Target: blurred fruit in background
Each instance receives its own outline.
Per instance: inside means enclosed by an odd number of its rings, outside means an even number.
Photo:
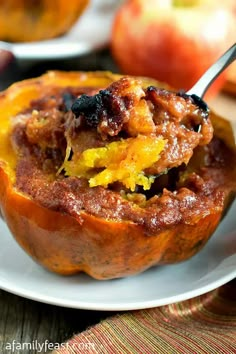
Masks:
[[[147,76],[163,81],[178,89],[190,89],[206,70],[228,47],[235,42],[236,22],[233,12],[236,0],[217,1],[213,0],[128,0],[120,8],[116,14],[111,37],[111,50],[114,58],[123,73],[127,74]],[[212,85],[211,94],[216,93],[223,85],[225,78],[225,73]]]
[[[232,95],[236,96],[236,62],[232,64],[227,72],[226,83],[225,83],[223,88],[225,92],[232,94]]]
[[[88,4],[90,0],[51,0],[0,0],[0,40],[15,42],[29,42],[52,38],[63,34],[69,30],[83,12]]]

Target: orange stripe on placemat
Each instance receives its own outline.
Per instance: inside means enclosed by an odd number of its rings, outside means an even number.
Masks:
[[[190,300],[156,308],[144,310],[127,312],[114,316],[103,321],[99,324],[75,336],[61,349],[53,352],[55,354],[124,354],[122,353],[138,354],[236,354],[236,279],[222,287],[209,293]]]

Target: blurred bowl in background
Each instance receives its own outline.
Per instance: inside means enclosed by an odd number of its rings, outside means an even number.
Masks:
[[[12,52],[17,61],[20,66],[27,66],[33,62],[37,62],[41,63],[42,61],[61,60],[72,58],[77,58],[85,54],[107,47],[110,39],[112,25],[114,20],[114,16],[119,6],[123,0],[90,0],[89,5],[84,13],[76,22],[69,31],[68,30],[65,34],[55,38],[31,42],[9,42],[0,40],[0,50]],[[16,28],[11,31],[17,31]]]
[[[123,73],[142,76],[148,76],[167,83],[173,87],[186,90],[190,89],[193,85],[216,59],[235,41],[236,22],[233,12],[234,1],[226,0],[223,4],[219,1],[211,0],[148,0],[127,0],[120,8],[116,15],[112,31],[111,48],[113,56]],[[212,96],[224,85],[226,73],[223,73],[214,83],[208,93]]]
[[[67,1],[63,0],[55,0],[51,1],[45,0],[0,0],[0,40],[14,42],[30,42],[53,38],[61,35],[67,32],[78,19],[87,7],[89,0],[71,0]]]

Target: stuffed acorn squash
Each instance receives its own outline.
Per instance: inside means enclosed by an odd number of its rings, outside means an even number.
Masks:
[[[204,105],[199,107],[190,97],[159,88],[160,84],[143,78],[125,77],[104,72],[50,72],[40,77],[16,83],[0,95],[0,113],[1,117],[0,134],[0,204],[2,215],[18,243],[35,260],[50,270],[62,274],[71,274],[83,271],[97,279],[107,279],[127,276],[141,272],[154,265],[176,263],[190,258],[202,248],[216,228],[234,196],[236,188],[236,163],[235,142],[230,124],[207,109]]]

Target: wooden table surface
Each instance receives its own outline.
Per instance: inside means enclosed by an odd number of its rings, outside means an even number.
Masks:
[[[33,341],[38,341],[38,343],[43,343],[47,340],[52,343],[60,343],[71,337],[73,333],[78,333],[84,330],[89,326],[114,313],[94,311],[79,310],[63,308],[37,302],[22,298],[0,290],[0,353],[5,354],[13,352],[8,350],[8,343],[24,343],[33,343]],[[0,89],[2,89],[14,80],[19,80],[26,77],[36,76],[49,69],[62,69],[66,68],[79,70],[110,70],[117,71],[115,65],[109,58],[105,50],[92,56],[80,58],[76,61],[43,63],[39,65],[31,65],[23,67],[17,70],[13,66],[10,73],[0,76]],[[236,98],[230,97],[225,94],[221,94],[210,102],[215,111],[236,122]],[[14,353],[35,354],[38,350],[28,349],[23,350],[25,351],[15,350]]]

